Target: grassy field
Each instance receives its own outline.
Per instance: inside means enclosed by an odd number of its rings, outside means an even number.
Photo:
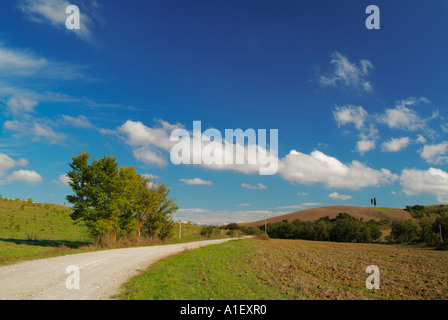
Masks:
[[[208,299],[220,300],[311,299],[448,299],[448,253],[421,247],[371,244],[332,243],[295,240],[259,240],[251,239],[234,241],[227,243],[203,248],[182,254],[160,261],[124,285],[118,299],[148,299],[187,300]],[[367,290],[365,283],[368,276],[365,272],[368,265],[377,265],[380,270],[380,290]]]
[[[86,232],[82,227],[73,225],[73,222],[69,216],[71,209],[61,205],[33,203],[31,200],[20,200],[0,199],[0,265],[26,260],[50,257],[59,255],[83,252],[93,249],[89,247],[91,242]]]

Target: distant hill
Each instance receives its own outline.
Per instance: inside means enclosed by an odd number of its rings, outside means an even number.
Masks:
[[[386,219],[394,221],[403,221],[412,218],[411,214],[403,209],[389,208],[375,208],[367,207],[345,206],[330,206],[328,207],[323,207],[307,209],[279,216],[267,219],[266,223],[272,223],[284,220],[293,221],[297,219],[303,221],[314,221],[324,217],[335,218],[339,213],[344,212],[349,214],[356,218],[361,219],[361,218],[365,221]],[[264,224],[266,220],[262,220],[258,221],[246,223],[241,223],[241,225],[248,226],[259,226]]]

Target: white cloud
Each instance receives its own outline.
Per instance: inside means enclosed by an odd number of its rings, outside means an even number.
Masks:
[[[191,186],[204,185],[209,186],[213,186],[214,184],[210,181],[206,181],[199,178],[196,178],[192,179],[180,179],[180,181],[187,185]]]
[[[330,194],[329,193],[329,198],[336,200],[342,200],[344,201],[352,199],[352,196],[348,195],[342,195],[337,192],[335,192]]]
[[[424,158],[428,163],[433,164],[443,164],[448,162],[448,141],[444,141],[440,143],[435,145],[425,145],[422,150],[420,154],[422,158]]]
[[[428,143],[427,142],[426,138],[424,137],[420,134],[419,134],[416,140],[416,142],[424,144]]]
[[[301,196],[309,196],[309,193],[303,192],[298,192],[298,195]]]
[[[69,186],[70,179],[66,174],[62,174],[64,175],[60,175],[57,179],[52,180],[52,182],[62,187],[65,187]]]
[[[424,194],[428,194],[436,196],[438,202],[443,203],[448,203],[448,173],[440,169],[435,168],[431,168],[425,171],[414,169],[406,170],[408,169],[403,170],[400,181],[404,193],[409,196],[414,196]]]
[[[367,152],[372,150],[375,149],[376,145],[376,142],[373,140],[360,140],[359,142],[358,140],[356,147],[356,151],[360,153],[362,155]]]
[[[85,116],[81,115],[80,115],[77,117],[73,117],[66,115],[62,115],[63,123],[65,123],[71,125],[75,127],[84,128],[93,128],[94,126]]]
[[[98,6],[92,5],[83,8],[84,10],[80,9],[80,21],[81,25],[79,30],[67,30],[66,25],[66,20],[68,16],[66,13],[66,8],[72,4],[65,0],[19,0],[19,7],[25,14],[29,16],[32,21],[40,23],[48,23],[59,29],[69,31],[77,35],[81,39],[90,42],[94,41],[91,29],[92,28],[93,20],[86,12],[91,12]],[[88,3],[83,2],[82,4],[85,5]],[[79,6],[81,3],[75,3]]]
[[[417,114],[418,113],[414,110],[407,107],[422,103],[426,104],[430,102],[425,98],[423,97],[421,98],[411,98],[404,100],[397,101],[394,108],[388,108],[383,114],[378,116],[377,120],[381,123],[387,124],[391,129],[399,129],[411,131],[422,130],[427,129],[427,122],[435,117],[436,117],[437,113],[434,113],[432,117],[426,119]]]
[[[387,142],[382,143],[382,151],[391,152],[397,152],[407,147],[411,142],[410,138],[408,137],[404,137],[400,138],[393,138]]]
[[[391,183],[398,179],[397,175],[393,174],[387,169],[376,170],[368,167],[358,161],[354,161],[350,164],[344,164],[337,159],[327,155],[319,151],[314,151],[309,155],[292,150],[281,162],[279,168],[280,175],[287,181],[308,185],[318,183],[323,183],[329,188],[343,188],[355,190],[365,187],[378,186]]]
[[[15,115],[21,115],[25,113],[32,113],[34,112],[34,108],[38,105],[38,101],[31,100],[22,96],[16,96],[14,97],[9,99],[6,104],[10,112]]]
[[[365,79],[369,74],[371,69],[373,68],[373,64],[369,60],[361,59],[359,65],[348,60],[348,58],[338,52],[334,52],[331,57],[332,57],[331,64],[334,66],[334,70],[327,74],[319,76],[318,81],[322,86],[331,86],[336,87],[340,85],[345,87],[352,88],[362,91],[372,91],[372,86],[370,82]]]
[[[242,183],[241,187],[251,190],[262,190],[267,189],[267,187],[261,183],[259,183],[256,185],[252,185],[244,183]]]
[[[42,178],[37,172],[33,171],[23,170],[19,170],[14,172],[9,175],[8,176],[6,180],[11,183],[12,182],[19,181],[29,183],[38,183],[42,181]]]
[[[368,116],[367,111],[361,106],[357,106],[347,105],[345,106],[336,107],[336,108],[333,112],[334,117],[339,127],[343,126],[347,124],[354,124],[357,129],[360,130],[364,127],[364,124]]]

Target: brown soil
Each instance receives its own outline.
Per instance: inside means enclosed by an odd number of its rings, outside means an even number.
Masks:
[[[365,221],[374,220],[378,221],[382,219],[388,219],[394,221],[403,221],[412,218],[411,214],[403,209],[387,208],[373,208],[367,207],[345,206],[331,206],[327,207],[322,207],[303,210],[267,219],[266,223],[272,223],[284,220],[293,221],[297,219],[303,221],[314,221],[324,217],[335,218],[340,213],[344,212],[349,214],[356,218],[361,219]],[[256,222],[243,223],[240,225],[251,226],[259,226],[264,224],[265,220],[255,221]]]

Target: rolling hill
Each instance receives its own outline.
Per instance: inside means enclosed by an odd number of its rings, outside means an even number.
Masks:
[[[267,219],[266,223],[272,223],[284,220],[293,221],[297,219],[304,221],[314,221],[324,217],[335,218],[339,213],[344,212],[349,214],[356,218],[361,219],[361,218],[365,221],[374,220],[378,221],[382,219],[386,219],[394,221],[403,221],[412,218],[411,214],[403,209],[389,208],[375,208],[367,207],[345,206],[331,206],[327,207],[323,207],[307,209],[279,216]],[[240,225],[249,226],[259,226],[264,224],[266,220],[254,221],[256,222],[243,223]]]

